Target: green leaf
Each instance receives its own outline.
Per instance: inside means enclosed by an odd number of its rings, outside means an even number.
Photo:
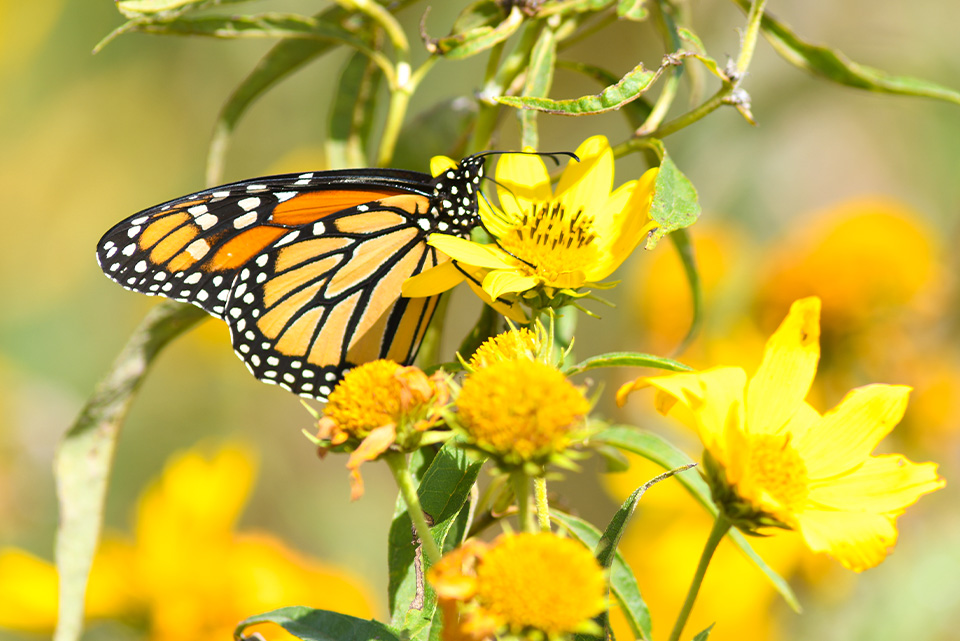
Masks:
[[[554,67],[556,63],[557,43],[554,32],[551,28],[547,27],[541,31],[537,41],[531,53],[523,93],[523,97],[533,97],[542,98],[548,94],[552,83]],[[521,147],[539,149],[539,141],[536,122],[537,112],[532,110],[521,110],[518,114],[521,127]]]
[[[426,638],[436,607],[435,595],[424,579],[427,569],[427,561],[414,548],[412,524],[405,508],[399,511],[391,525],[389,536],[388,562],[389,570],[389,604],[394,626],[407,632],[410,639]],[[424,473],[418,489],[418,495],[423,509],[433,520],[431,531],[439,548],[443,549],[446,538],[468,499],[483,462],[472,458],[453,439],[443,446]]]
[[[649,367],[677,372],[684,371],[689,371],[693,368],[679,362],[668,358],[643,353],[629,352],[611,352],[590,357],[566,369],[565,374],[570,376],[594,369],[606,367]]]
[[[374,119],[375,99],[382,75],[380,69],[363,53],[355,52],[347,62],[341,73],[331,111],[329,131],[325,147],[327,163],[331,169],[367,166],[366,146]]]
[[[271,612],[250,617],[239,623],[234,632],[234,638],[240,639],[244,630],[253,625],[270,622],[282,626],[288,633],[306,641],[401,641],[399,637],[386,625],[377,621],[361,619],[336,612],[314,609],[302,606],[280,608]]]
[[[506,14],[501,4],[495,0],[479,0],[466,6],[457,17],[451,29],[451,35],[465,33],[483,27],[492,27],[502,20]]]
[[[645,641],[651,639],[651,622],[649,610],[641,594],[633,572],[620,553],[616,552],[613,556],[610,568],[610,588],[628,621],[634,637]],[[550,516],[575,538],[592,550],[596,549],[601,539],[601,532],[587,521],[552,509]]]
[[[662,142],[656,139],[649,139],[643,142],[652,146],[660,157],[660,167],[655,183],[653,200],[650,209],[650,217],[660,225],[651,233],[645,243],[645,249],[652,249],[662,237],[678,229],[682,229],[696,222],[701,212],[696,189],[686,176],[679,170],[668,155]]]
[[[616,84],[619,80],[617,76],[600,67],[576,61],[559,60],[556,67],[576,71],[594,79],[603,86]],[[637,129],[645,122],[652,109],[652,105],[644,96],[640,97],[624,105],[620,111],[627,120],[632,129]]]
[[[331,40],[351,45],[356,49],[364,51],[368,50],[367,44],[349,31],[338,25],[313,17],[304,16],[297,14],[273,13],[265,13],[256,15],[181,17],[169,20],[144,22],[137,23],[133,28],[138,31],[155,34],[187,36],[202,36],[231,39],[240,38],[291,38],[314,39],[327,41]]]
[[[523,14],[517,6],[513,6],[510,12],[505,19],[495,26],[479,26],[464,32],[458,32],[442,38],[434,39],[425,39],[426,48],[432,53],[436,53],[450,59],[463,59],[477,54],[489,49],[510,37],[519,27],[523,22]]]
[[[694,249],[688,231],[684,229],[678,229],[670,237],[681,260],[691,293],[692,309],[692,317],[690,326],[682,342],[676,349],[676,353],[683,353],[696,337],[701,327],[703,316],[703,292],[695,258]]]
[[[942,86],[932,82],[905,76],[896,76],[852,61],[839,51],[824,46],[811,44],[801,39],[785,24],[765,12],[760,25],[768,40],[777,52],[790,63],[839,84],[875,92],[932,98],[960,104],[960,92]],[[734,0],[746,13],[751,5],[749,0]]]
[[[206,318],[206,313],[194,306],[165,300],[152,309],[134,332],[106,375],[99,383],[73,425],[63,438],[55,458],[55,472],[60,515],[56,544],[56,557],[59,576],[59,614],[55,641],[74,641],[79,638],[83,627],[84,597],[88,576],[101,531],[105,498],[117,439],[128,410],[154,359],[169,342]]]
[[[614,0],[560,0],[550,3],[545,3],[538,9],[537,16],[543,18],[552,15],[574,13],[594,13],[602,11],[613,4]]]
[[[625,75],[615,84],[608,86],[598,94],[585,96],[576,99],[558,100],[531,97],[501,96],[494,99],[502,104],[520,109],[531,109],[551,114],[573,116],[599,114],[619,108],[638,98],[649,89],[661,71],[647,71],[641,63]]]
[[[717,61],[708,55],[700,38],[691,30],[687,28],[677,27],[677,34],[684,43],[683,51],[699,60],[712,74],[720,79],[725,85],[729,86],[732,84],[730,79],[726,72],[717,62]]]
[[[592,439],[641,456],[667,469],[674,469],[694,462],[687,455],[660,436],[651,432],[628,426],[612,426],[594,435]],[[788,583],[759,557],[739,530],[731,529],[728,535],[737,546],[766,576],[791,607],[799,613],[801,608]],[[711,515],[716,516],[717,510],[711,499],[710,489],[700,475],[684,474],[676,477],[690,493]]]
[[[651,486],[695,465],[691,462],[685,466],[666,472],[650,480],[638,488],[631,494],[614,515],[594,549],[597,560],[605,569],[609,569],[617,551],[621,539],[641,497]],[[603,613],[599,618],[598,624],[604,629],[608,629],[608,613]]]
[[[617,9],[617,15],[619,18],[637,21],[641,21],[646,19],[648,15],[648,11],[645,6],[645,0],[618,0]]]
[[[276,84],[315,58],[332,51],[337,41],[306,40],[293,38],[280,41],[264,56],[250,74],[233,92],[218,115],[207,159],[206,181],[209,186],[222,183],[224,161],[230,136],[242,117],[253,103]],[[328,23],[336,23],[347,15],[341,8],[335,7],[316,14],[315,18]]]
[[[706,641],[715,624],[714,623],[699,633],[694,637],[693,641]]]

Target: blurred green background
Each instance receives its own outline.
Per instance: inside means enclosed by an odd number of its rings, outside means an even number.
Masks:
[[[157,300],[125,292],[102,276],[93,257],[96,241],[109,226],[138,210],[203,187],[204,163],[214,120],[223,101],[269,48],[272,41],[222,41],[126,34],[94,56],[90,49],[123,20],[109,0],[0,0],[0,483],[0,545],[15,545],[49,560],[57,518],[51,462],[58,441],[141,317]],[[704,213],[692,235],[730,233],[739,240],[725,244],[726,267],[704,277],[717,284],[706,321],[718,338],[732,315],[748,315],[766,335],[787,309],[764,289],[765,268],[842,201],[862,197],[894,199],[928,238],[929,281],[905,298],[878,303],[884,324],[909,313],[895,340],[866,330],[876,319],[836,333],[834,363],[870,337],[873,355],[851,351],[849,359],[870,365],[844,370],[844,390],[825,389],[819,410],[833,406],[848,387],[870,382],[918,384],[928,362],[946,369],[947,401],[960,392],[956,342],[958,212],[960,208],[960,107],[927,100],[868,94],[818,81],[786,63],[762,40],[746,83],[759,126],[749,127],[734,110],[721,111],[666,141],[672,157],[698,188]],[[358,571],[385,595],[386,536],[395,495],[385,469],[366,465],[367,495],[352,505],[342,459],[319,460],[300,432],[311,421],[294,395],[256,382],[231,352],[225,327],[211,320],[162,354],[133,408],[119,443],[106,520],[109,527],[128,531],[133,503],[171,453],[199,443],[241,438],[260,453],[260,476],[241,525],[276,532],[298,550]],[[906,516],[897,554],[834,599],[810,597],[805,617],[786,614],[779,635],[810,639],[951,638],[960,621],[960,521],[955,488],[960,410],[948,403],[934,415],[943,425],[930,437],[916,417],[899,450],[918,460],[939,460],[949,487]],[[863,64],[960,88],[960,2],[928,0],[919,3],[810,0],[768,6],[810,41],[831,44]],[[347,55],[337,51],[295,74],[258,102],[240,124],[227,157],[224,181],[283,171],[320,169],[331,88]],[[657,342],[657,320],[669,317],[673,291],[664,291],[653,261],[673,251],[666,241],[649,256],[638,257],[620,271],[619,310],[605,312],[603,322],[582,318],[576,344],[581,356],[623,348],[669,351],[677,342]],[[597,63],[623,74],[641,59],[651,68],[659,63],[658,44],[649,25],[617,24],[564,52],[564,57]],[[439,62],[413,99],[411,116],[448,97],[473,95],[480,82],[484,61]],[[694,27],[714,57],[736,56],[743,18],[732,2],[693,2]],[[605,132],[615,144],[630,133],[616,112],[592,118],[539,117],[542,149],[572,149],[588,135]],[[616,504],[601,491],[594,460],[586,473],[557,486],[571,505],[596,522],[605,522]],[[561,70],[550,96],[573,97],[598,90],[590,82]],[[431,34],[445,34],[462,3],[435,3],[426,24]],[[237,10],[315,12],[329,3],[273,2],[242,4]],[[470,311],[453,316],[450,333],[467,331],[476,304],[460,291],[453,303]],[[509,149],[519,144],[515,118],[506,113],[496,148]],[[600,409],[608,415],[646,424],[638,399],[620,413],[607,402]],[[639,175],[643,162],[634,156],[617,162],[617,184]],[[418,4],[400,14],[413,41],[425,5]],[[916,350],[917,370],[904,369],[889,350]],[[900,248],[893,242],[890,263],[908,270],[914,257],[895,260]],[[606,394],[635,371],[609,376]]]

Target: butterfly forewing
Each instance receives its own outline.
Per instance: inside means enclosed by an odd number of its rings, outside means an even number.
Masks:
[[[105,274],[126,288],[149,295],[159,295],[194,304],[215,316],[222,317],[229,291],[239,270],[264,250],[302,226],[315,223],[323,217],[362,203],[410,192],[414,188],[423,193],[427,174],[401,171],[378,171],[376,176],[365,176],[369,169],[352,172],[317,172],[264,177],[208,189],[145,210],[123,221],[105,234],[98,245],[97,258]]]

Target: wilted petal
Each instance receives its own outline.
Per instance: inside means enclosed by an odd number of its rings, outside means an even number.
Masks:
[[[373,429],[369,434],[351,454],[348,460],[347,467],[350,471],[351,500],[355,500],[361,497],[364,492],[363,481],[358,468],[365,462],[373,460],[388,449],[396,441],[396,426],[392,423]]]

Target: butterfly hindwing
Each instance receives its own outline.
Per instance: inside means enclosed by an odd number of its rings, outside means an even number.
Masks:
[[[322,219],[322,224],[304,228],[291,240],[282,239],[241,270],[234,284],[225,314],[235,351],[257,378],[305,396],[326,396],[335,381],[350,367],[382,357],[406,363],[416,350],[436,303],[436,297],[421,299],[400,299],[400,288],[404,280],[439,263],[439,254],[426,244],[429,198],[402,194],[348,209]]]

